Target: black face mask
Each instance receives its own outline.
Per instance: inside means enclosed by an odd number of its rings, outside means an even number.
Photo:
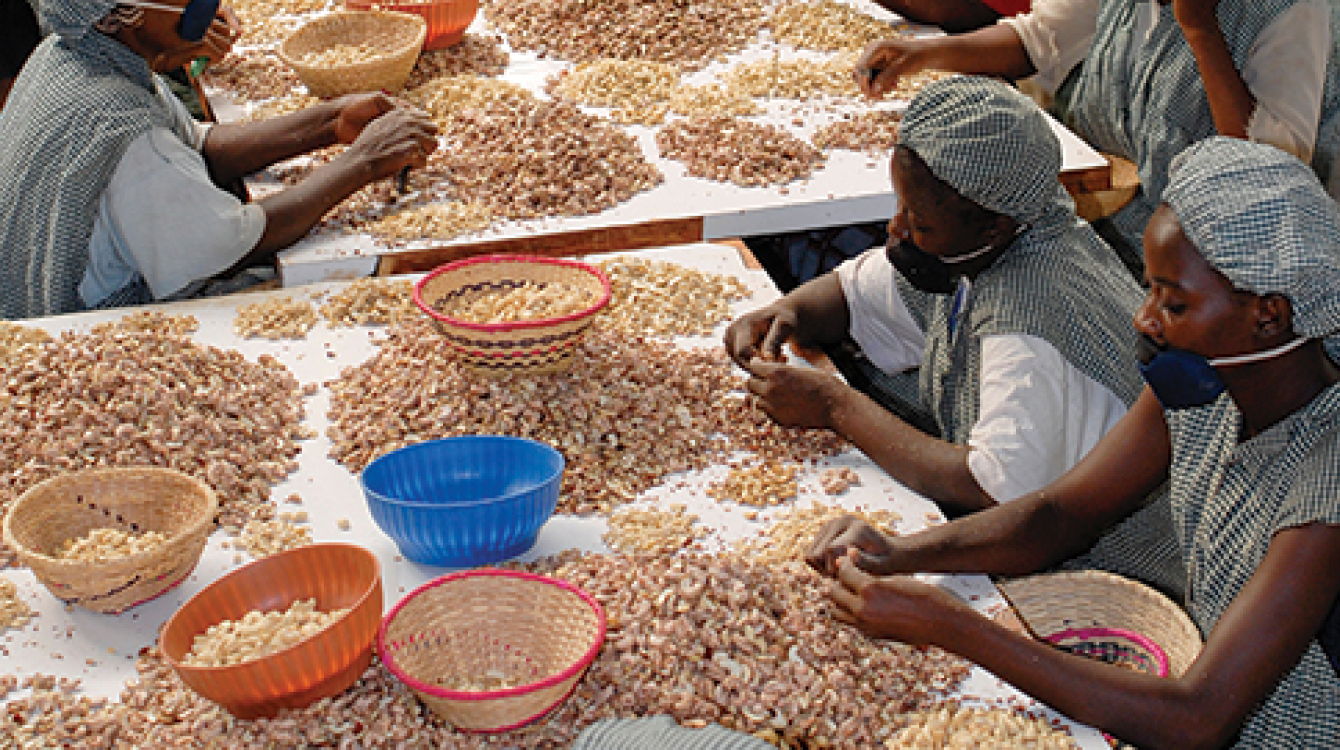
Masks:
[[[954,292],[963,273],[958,267],[996,250],[996,246],[988,244],[976,250],[946,259],[926,252],[905,240],[896,241],[891,235],[886,245],[886,257],[914,288],[930,294],[949,294]],[[1027,229],[1027,224],[1020,224],[1007,244],[1011,243]]]
[[[889,261],[914,288],[930,294],[949,294],[955,291],[962,273],[938,256],[925,252],[911,243],[904,240],[894,241],[891,237],[886,246],[886,254]],[[973,252],[968,259],[977,255]]]

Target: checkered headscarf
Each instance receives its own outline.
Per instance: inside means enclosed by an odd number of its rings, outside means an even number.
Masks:
[[[91,32],[95,24],[107,15],[116,6],[116,0],[42,0],[36,4],[44,30],[67,39],[78,39]]]
[[[899,128],[899,143],[915,152],[938,178],[983,208],[1009,216],[1022,223],[1035,224],[1061,209],[1067,216],[1074,206],[1058,179],[1062,161],[1060,144],[1044,116],[1033,101],[998,80],[974,76],[953,76],[926,85],[911,102]]]
[[[1169,184],[1163,197],[1175,213],[1186,235],[1213,267],[1229,279],[1237,288],[1260,295],[1278,292],[1291,300],[1295,332],[1312,339],[1340,332],[1340,209],[1307,165],[1275,147],[1227,137],[1213,137],[1188,147],[1172,160]]]

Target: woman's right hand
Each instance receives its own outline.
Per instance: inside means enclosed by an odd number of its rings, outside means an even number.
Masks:
[[[853,562],[861,569],[873,575],[887,575],[896,572],[893,560],[894,550],[888,539],[872,525],[854,516],[845,515],[828,522],[823,526],[805,553],[805,562],[817,572],[826,577],[835,578],[838,574],[838,561],[851,554]]]
[[[732,322],[725,333],[723,343],[728,354],[736,364],[747,370],[749,361],[756,357],[772,361],[781,361],[785,359],[782,346],[792,335],[796,328],[796,318],[794,310],[774,304],[746,314]]]
[[[359,128],[350,148],[351,154],[364,160],[371,168],[373,181],[394,175],[404,168],[421,168],[426,166],[428,157],[438,146],[438,128],[428,114],[411,106],[399,104],[371,117]]]
[[[913,39],[884,39],[869,43],[855,65],[853,73],[857,85],[865,96],[871,99],[879,99],[895,89],[901,77],[919,72],[925,68],[922,52],[925,41]]]

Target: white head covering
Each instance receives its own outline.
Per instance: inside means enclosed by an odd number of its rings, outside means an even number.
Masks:
[[[1277,292],[1292,301],[1294,331],[1310,339],[1340,332],[1340,210],[1309,166],[1275,147],[1217,135],[1180,151],[1171,163],[1169,184],[1164,195],[1187,236],[1212,266],[1229,279],[1235,287],[1260,295]]]
[[[927,84],[912,101],[899,127],[899,142],[917,154],[936,176],[964,196],[986,209],[1009,216],[1022,223],[1035,224],[1059,207],[1068,213],[1073,205],[1058,179],[1063,157],[1058,140],[1042,113],[1033,101],[999,80],[974,76],[954,76]]]

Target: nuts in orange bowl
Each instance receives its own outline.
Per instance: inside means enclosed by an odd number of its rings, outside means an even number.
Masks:
[[[320,543],[298,547],[261,559],[227,574],[199,592],[174,613],[160,632],[159,646],[164,658],[191,689],[225,708],[236,717],[246,719],[271,716],[284,708],[302,708],[322,698],[337,695],[353,684],[370,665],[372,642],[381,619],[383,600],[380,564],[374,554],[359,546],[340,543]],[[191,657],[198,638],[210,639],[210,629],[219,625],[234,626],[251,616],[290,611],[297,604],[327,616],[314,618],[325,626],[286,647],[245,661],[218,658],[217,649],[204,661]],[[218,667],[209,663],[229,662]]]

